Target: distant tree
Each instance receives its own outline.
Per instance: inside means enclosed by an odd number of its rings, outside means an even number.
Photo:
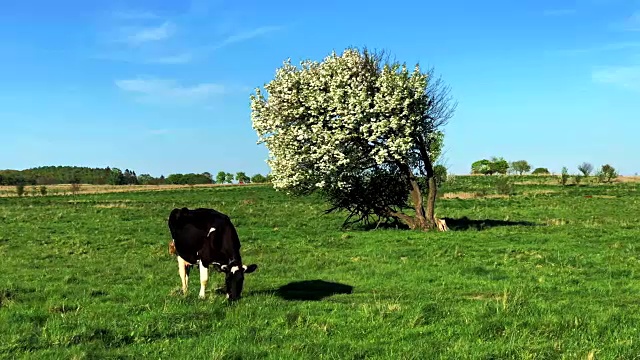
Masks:
[[[605,181],[610,182],[614,179],[618,177],[618,174],[615,168],[608,164],[606,164],[602,166],[601,171],[604,176]]]
[[[230,184],[233,183],[234,177],[235,176],[231,173],[226,173],[225,176],[225,182]]]
[[[70,188],[70,192],[74,195],[75,195],[80,191],[81,187],[82,186],[78,183],[71,183]]]
[[[589,163],[585,162],[578,166],[578,170],[586,177],[590,176],[593,170],[593,165]]]
[[[478,174],[489,175],[491,172],[491,163],[490,161],[486,159],[482,159],[475,162],[471,165],[471,173],[474,174]]]
[[[20,197],[22,197],[24,195],[25,191],[25,185],[21,183],[17,184],[16,185],[16,194]]]
[[[250,178],[244,173],[246,172],[237,172],[235,178],[239,183],[246,183],[250,182]]]
[[[254,183],[265,183],[266,181],[266,177],[260,174],[256,174],[251,177],[251,182]]]
[[[168,184],[177,185],[186,184],[186,182],[183,174],[169,174],[166,179],[166,183]]]
[[[560,181],[561,185],[564,186],[566,185],[569,177],[568,170],[566,167],[563,167],[561,172]]]
[[[112,168],[110,172],[110,174],[108,178],[108,184],[113,185],[124,185],[125,183],[125,179],[124,175],[120,169],[116,168]]]
[[[47,194],[47,187],[43,185],[41,186],[40,186],[39,190],[41,195],[44,196]]]
[[[550,174],[550,172],[547,168],[539,167],[535,169],[534,170],[532,173],[534,175],[546,175]]]
[[[209,179],[209,183],[215,183],[215,179],[214,181],[212,174],[208,172],[204,172],[200,175],[203,175],[201,176]]]
[[[531,165],[525,160],[519,160],[511,163],[511,169],[516,172],[520,175],[524,175],[522,174],[527,173],[531,170]]]
[[[224,184],[226,181],[226,172],[222,171],[219,171],[216,177],[216,183],[220,184]]]
[[[579,185],[580,184],[583,177],[586,177],[582,174],[577,174],[575,175],[574,176],[574,180],[576,185]]]
[[[153,182],[153,178],[151,175],[147,174],[140,174],[142,175],[138,176],[138,180],[139,184],[144,185],[149,185]]]
[[[504,158],[500,157],[493,157],[490,162],[491,162],[490,166],[492,174],[495,173],[502,174],[506,174],[509,168],[509,164]]]
[[[439,164],[434,166],[434,176],[436,180],[436,183],[438,187],[442,185],[447,179],[447,168],[443,165]]]

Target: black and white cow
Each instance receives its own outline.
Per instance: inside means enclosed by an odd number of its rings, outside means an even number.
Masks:
[[[240,253],[240,242],[235,227],[228,216],[212,209],[200,208],[191,210],[187,208],[177,209],[171,211],[168,221],[168,225],[173,239],[172,246],[177,256],[183,292],[187,292],[189,270],[195,263],[199,264],[201,286],[199,295],[200,299],[205,297],[205,290],[208,280],[208,266],[213,266],[216,270],[225,274],[226,295],[229,300],[236,300],[240,298],[244,281],[244,275],[257,270],[257,264],[243,265]]]

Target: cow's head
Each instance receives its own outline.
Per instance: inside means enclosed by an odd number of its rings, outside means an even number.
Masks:
[[[212,264],[217,271],[225,273],[225,281],[227,298],[231,301],[237,300],[240,298],[243,287],[244,279],[244,274],[252,273],[256,270],[258,266],[257,264],[245,265],[233,262],[228,265],[223,265],[216,263]]]

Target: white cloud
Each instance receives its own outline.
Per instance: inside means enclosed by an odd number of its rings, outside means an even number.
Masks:
[[[191,105],[204,102],[214,97],[225,94],[227,90],[223,85],[212,83],[204,83],[188,86],[181,85],[174,80],[150,78],[148,79],[140,78],[132,79],[116,80],[115,85],[122,90],[129,93],[138,94],[137,99],[144,102],[150,102],[168,104]]]
[[[636,66],[614,66],[602,67],[593,71],[592,74],[592,79],[594,82],[614,85],[633,90],[640,90],[640,65]]]
[[[135,29],[128,34],[126,36],[124,40],[131,45],[138,45],[149,42],[164,40],[172,36],[176,32],[176,27],[173,23],[169,21],[165,21],[164,23],[158,26],[144,27]]]

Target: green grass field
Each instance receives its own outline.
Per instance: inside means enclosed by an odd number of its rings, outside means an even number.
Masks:
[[[495,197],[494,177],[460,177],[443,187],[436,214],[447,219],[452,231],[427,233],[395,229],[341,230],[343,214],[322,215],[326,205],[314,198],[291,198],[264,186],[199,188],[164,191],[0,199],[0,357],[41,359],[150,358],[228,359],[434,359],[640,359],[640,244],[640,200],[638,183],[562,187],[550,181],[536,183],[528,178],[516,179],[515,196]],[[223,276],[212,272],[207,300],[198,299],[199,282],[197,269],[191,273],[189,294],[182,296],[176,260],[166,252],[170,236],[165,221],[171,209],[182,206],[215,208],[230,215],[240,234],[244,263],[258,263],[261,267],[246,279],[243,299],[231,306],[213,289],[223,285]]]

